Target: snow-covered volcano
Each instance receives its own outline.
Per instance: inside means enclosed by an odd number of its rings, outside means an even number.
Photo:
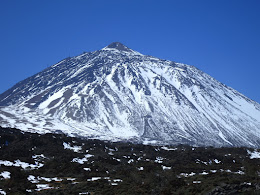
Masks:
[[[219,82],[210,76],[192,66],[156,58],[151,56],[143,55],[117,42],[97,51],[85,53],[78,56],[65,59],[41,72],[18,83],[13,87],[0,95],[0,125],[4,127],[15,127],[27,131],[42,133],[61,131],[70,135],[89,137],[111,140],[129,140],[150,141],[161,143],[223,146],[241,146],[260,147],[260,105],[231,88]]]

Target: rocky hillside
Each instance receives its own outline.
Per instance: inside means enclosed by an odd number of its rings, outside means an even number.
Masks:
[[[0,194],[96,194],[94,195],[103,194],[128,194],[152,194],[156,195],[183,194],[206,194],[210,195],[225,194],[260,194],[260,151],[248,148],[231,148],[193,147],[185,145],[178,145],[156,146],[136,144],[125,142],[112,142],[73,137],[68,137],[63,134],[40,134],[23,132],[16,129],[4,128],[0,128]]]

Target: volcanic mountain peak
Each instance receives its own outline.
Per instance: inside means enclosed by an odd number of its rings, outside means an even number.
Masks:
[[[114,42],[110,44],[106,47],[109,48],[114,48],[120,50],[127,51],[130,49],[121,43],[119,42]]]
[[[119,42],[114,42],[110,44],[101,50],[108,50],[117,51],[121,52],[121,51],[130,53],[134,54],[141,55],[141,54],[129,48],[123,44]]]
[[[35,75],[20,82],[10,89],[0,95],[0,125],[4,127],[15,127],[27,131],[42,133],[61,131],[71,136],[82,136],[110,140],[135,140],[145,142],[153,141],[164,144],[179,144],[226,146],[241,146],[260,147],[260,105],[231,88],[224,85],[205,73],[192,66],[159,59],[154,57],[143,55],[125,46],[121,43],[115,42],[98,51],[85,53],[79,56],[63,60]]]

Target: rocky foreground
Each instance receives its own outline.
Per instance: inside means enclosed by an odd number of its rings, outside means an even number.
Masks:
[[[113,143],[104,141],[70,137],[63,134],[40,134],[23,132],[16,129],[4,128],[0,128],[0,194],[105,194],[206,194],[210,195],[217,194],[260,194],[260,155],[259,150],[247,148],[231,148],[193,147],[184,145],[172,146],[154,146],[119,142]]]

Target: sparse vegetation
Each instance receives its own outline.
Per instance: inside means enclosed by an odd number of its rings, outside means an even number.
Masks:
[[[0,176],[0,188],[8,194],[99,194],[172,194],[206,194],[210,195],[221,194],[260,194],[260,158],[255,158],[251,159],[248,151],[253,151],[253,149],[245,148],[227,148],[199,147],[197,148],[185,145],[173,146],[154,146],[119,142],[113,143],[105,141],[68,137],[63,134],[46,134],[42,135],[24,132],[15,129],[5,128],[0,128],[0,174],[5,171],[10,172],[10,179]]]

